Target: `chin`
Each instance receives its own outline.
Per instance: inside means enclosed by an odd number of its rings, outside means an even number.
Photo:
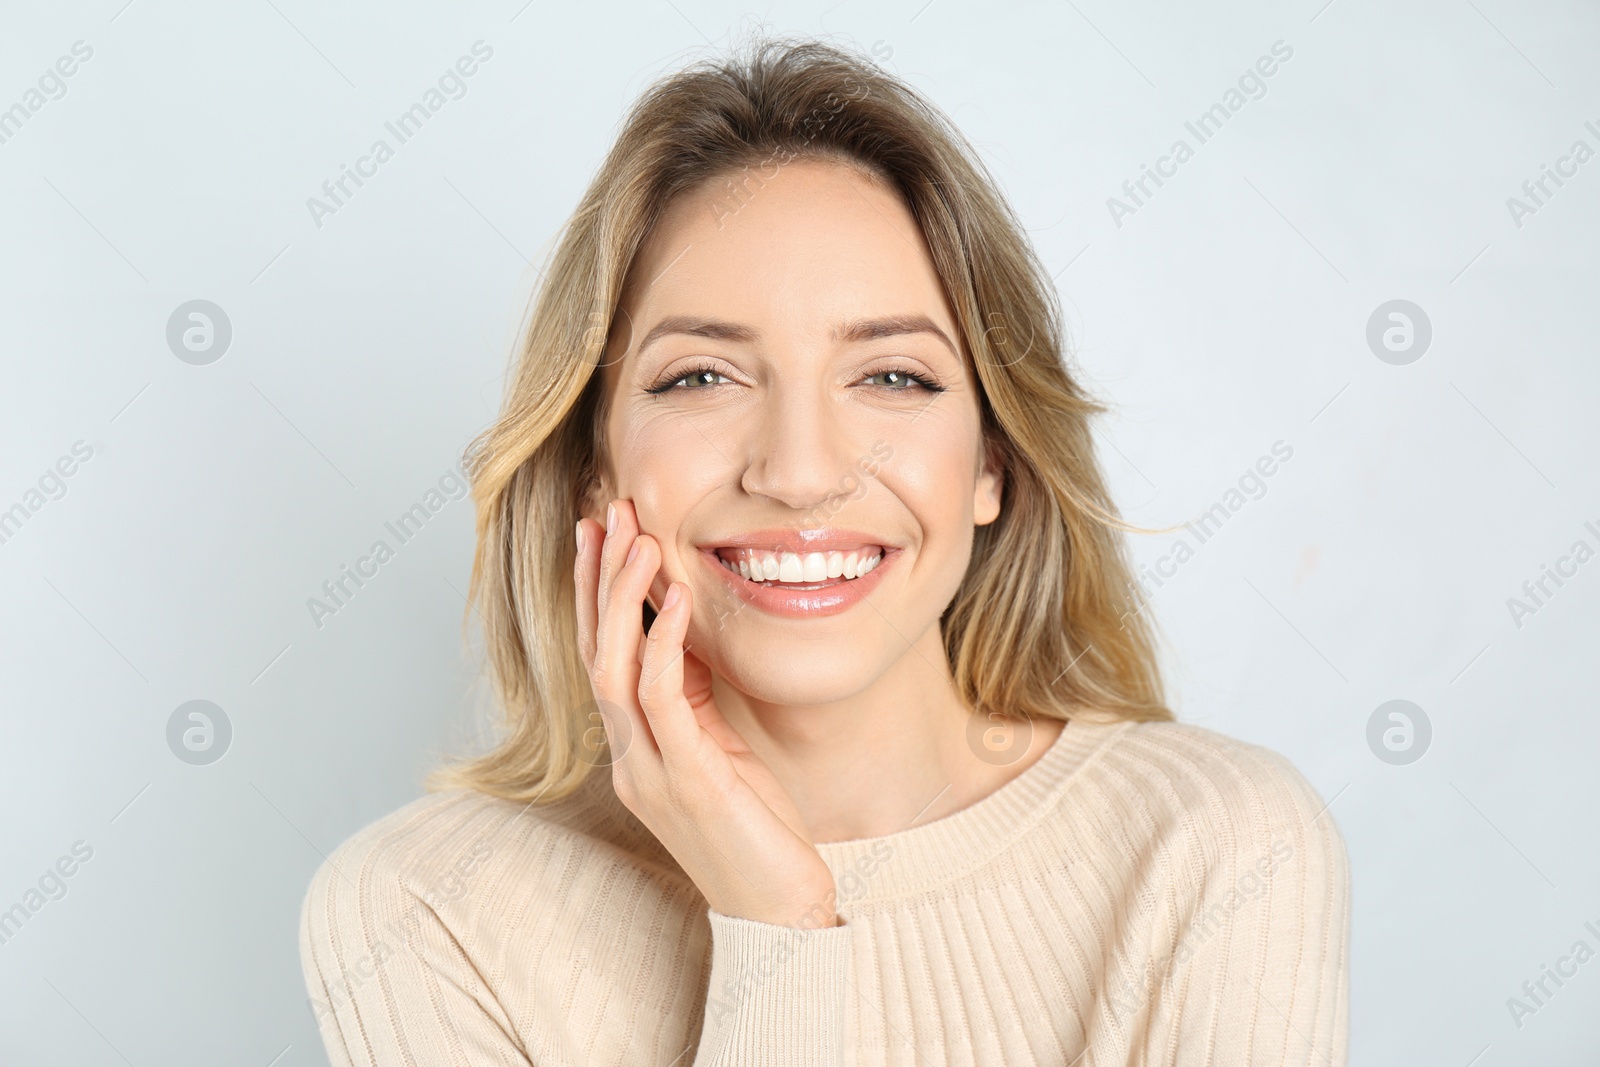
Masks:
[[[697,652],[719,679],[754,700],[781,705],[806,705],[825,704],[847,699],[866,689],[889,668],[877,648],[868,648],[859,640],[822,641],[798,643],[792,640],[756,641],[724,634],[711,646]]]

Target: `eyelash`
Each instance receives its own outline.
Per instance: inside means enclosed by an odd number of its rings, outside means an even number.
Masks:
[[[674,389],[682,381],[702,374],[721,375],[721,371],[713,364],[706,362],[692,367],[674,375],[669,379],[664,379],[645,389],[646,393],[653,395],[662,395]],[[915,382],[924,389],[934,393],[944,392],[945,388],[927,376],[903,367],[894,366],[875,372],[871,377],[888,374],[898,374]],[[885,386],[889,391],[900,392],[908,390]],[[698,388],[710,388],[710,386],[702,386]]]

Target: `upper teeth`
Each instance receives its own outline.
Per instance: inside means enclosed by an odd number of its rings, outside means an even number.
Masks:
[[[882,549],[871,547],[842,553],[837,551],[800,554],[789,552],[774,552],[757,549],[724,549],[719,558],[725,567],[752,581],[815,582],[841,577],[853,579],[868,573],[882,561]]]

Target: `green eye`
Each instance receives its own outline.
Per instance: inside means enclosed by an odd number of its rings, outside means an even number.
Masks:
[[[942,389],[926,377],[913,372],[901,369],[889,369],[870,376],[868,378],[879,378],[892,379],[883,386],[893,391],[910,391],[912,382],[926,390],[939,393]]]
[[[709,389],[719,383],[715,381],[702,381],[697,384],[689,384],[697,379],[710,378],[714,379],[723,377],[714,366],[704,365],[689,370],[673,378],[660,381],[645,390],[648,394],[659,395],[676,389],[681,385],[687,390]]]

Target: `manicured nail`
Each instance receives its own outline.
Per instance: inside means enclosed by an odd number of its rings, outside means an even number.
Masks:
[[[639,549],[639,540],[636,536],[625,559],[625,565],[629,564],[635,557]]]
[[[581,555],[585,550],[583,526],[580,519],[575,528],[575,533],[577,552]]]
[[[664,612],[671,609],[677,603],[680,598],[680,588],[678,584],[674,582],[670,586],[663,602],[662,611]]]
[[[614,503],[608,505],[606,529],[608,535],[615,532],[617,517]]]

